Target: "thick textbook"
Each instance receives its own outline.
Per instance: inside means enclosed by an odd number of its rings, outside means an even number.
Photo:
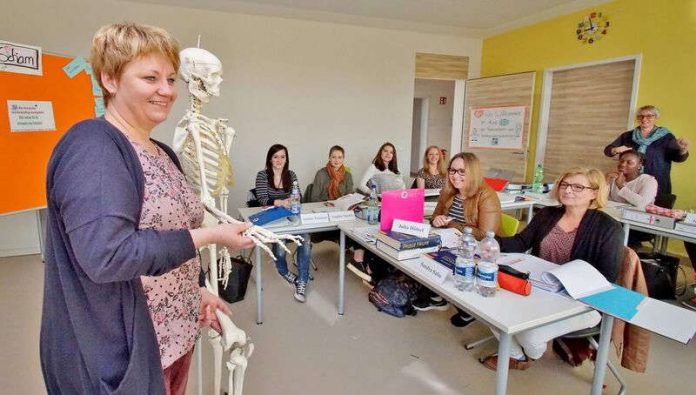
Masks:
[[[376,245],[377,249],[383,252],[393,258],[399,261],[408,259],[417,258],[423,254],[428,253],[435,251],[439,248],[439,245],[429,247],[401,250],[397,250],[384,243],[380,240],[378,240]]]
[[[386,232],[380,232],[377,236],[377,240],[397,250],[401,250],[423,248],[437,246],[441,245],[441,239],[440,235],[432,233],[426,237],[420,237],[397,232],[388,231]]]

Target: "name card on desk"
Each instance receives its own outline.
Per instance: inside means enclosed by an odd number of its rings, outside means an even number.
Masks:
[[[418,237],[428,237],[430,230],[431,226],[428,224],[414,222],[397,219],[395,219],[392,226],[391,231],[410,235]]]
[[[444,283],[448,275],[453,272],[446,267],[423,259],[420,259],[418,263],[418,267],[420,271],[433,280],[438,284]]]
[[[301,220],[302,224],[314,224],[325,223],[329,222],[329,217],[328,213],[324,212],[325,213],[313,213],[301,214]]]
[[[346,211],[340,211],[330,212],[329,211],[328,216],[331,222],[350,221],[356,220],[355,219],[355,214],[352,210],[348,210]]]

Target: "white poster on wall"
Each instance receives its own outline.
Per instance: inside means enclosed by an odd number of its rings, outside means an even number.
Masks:
[[[48,101],[30,101],[8,100],[7,104],[9,116],[11,132],[56,131],[52,102]]]
[[[468,132],[466,138],[467,146],[471,148],[502,149],[515,150],[524,150],[524,136],[523,134],[527,108],[526,106],[501,106],[497,107],[469,107],[469,119]]]
[[[37,75],[42,75],[42,51],[41,47],[31,46],[30,45],[14,43],[0,40],[0,72],[7,72]]]

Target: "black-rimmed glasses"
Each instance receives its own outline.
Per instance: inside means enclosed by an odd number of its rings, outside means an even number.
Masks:
[[[598,189],[589,186],[585,186],[580,184],[572,184],[565,182],[561,182],[559,185],[559,190],[564,190],[570,187],[573,192],[578,192],[578,193],[583,191],[586,189],[594,190]]]
[[[464,169],[457,169],[449,168],[448,170],[448,174],[452,176],[456,174],[463,177],[464,176],[466,175],[466,170]]]

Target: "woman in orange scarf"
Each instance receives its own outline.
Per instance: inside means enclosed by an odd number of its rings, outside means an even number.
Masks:
[[[325,167],[318,170],[315,176],[310,197],[310,201],[317,202],[337,199],[342,196],[353,192],[353,182],[351,173],[345,169],[344,162],[344,149],[336,144],[330,149],[328,162]]]

